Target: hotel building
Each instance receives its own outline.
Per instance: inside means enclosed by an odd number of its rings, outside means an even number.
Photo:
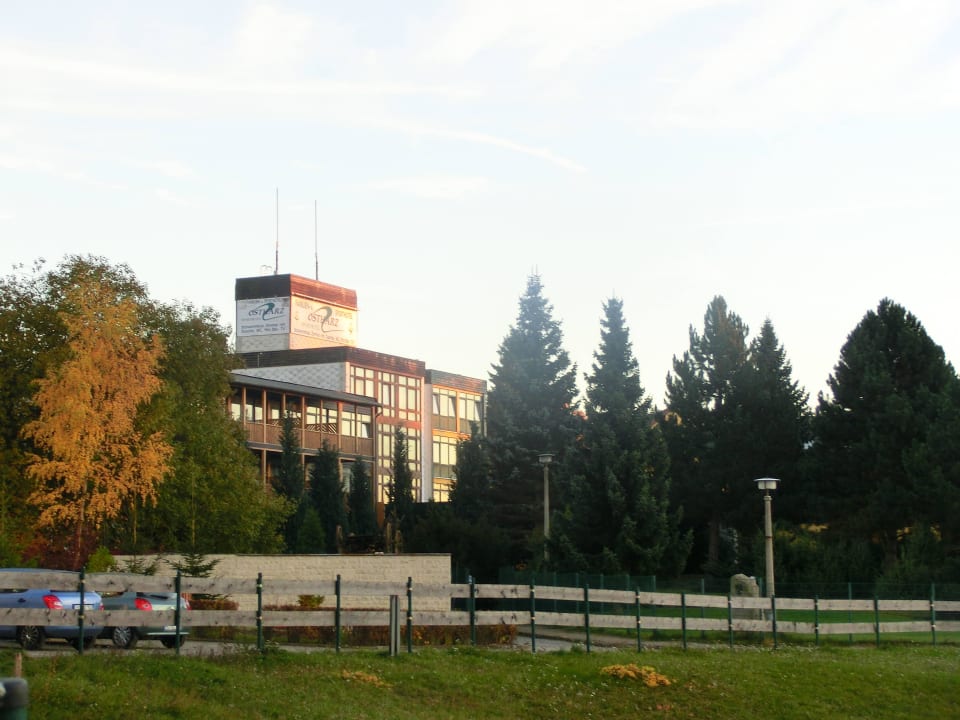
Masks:
[[[470,436],[473,427],[484,430],[486,381],[428,368],[424,362],[369,350],[358,347],[358,311],[356,291],[289,274],[236,279],[236,351],[244,367],[231,372],[230,412],[243,426],[248,446],[259,458],[263,482],[269,485],[278,470],[281,452],[279,439],[282,417],[290,412],[297,424],[301,456],[307,473],[312,457],[324,444],[339,451],[343,483],[347,487],[355,461],[368,462],[375,503],[385,505],[391,480],[395,430],[400,426],[406,435],[416,501],[447,501],[453,483],[457,442]]]

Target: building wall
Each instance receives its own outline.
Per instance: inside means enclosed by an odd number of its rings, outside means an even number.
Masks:
[[[269,593],[270,580],[305,580],[313,578],[332,582],[340,574],[342,583],[347,584],[351,581],[406,583],[408,578],[413,578],[415,594],[417,584],[445,584],[451,581],[451,559],[449,554],[353,555],[226,555],[212,554],[204,557],[206,561],[218,561],[212,576],[227,579],[256,579],[258,573],[263,573],[264,586],[263,601],[265,605],[297,604],[297,597]],[[172,576],[176,574],[175,564],[182,560],[180,555],[137,556],[137,561],[159,560],[157,574],[163,576]],[[342,606],[346,608],[379,608],[384,605],[383,599],[344,595]],[[421,610],[449,610],[449,603],[443,599],[414,596],[417,608]],[[230,598],[239,603],[239,610],[256,610],[256,595],[237,595]],[[335,607],[335,596],[325,596],[323,607]],[[118,555],[114,557],[121,568],[132,556]]]

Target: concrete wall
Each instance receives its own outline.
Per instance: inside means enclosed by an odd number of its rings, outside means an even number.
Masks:
[[[344,586],[351,581],[405,583],[409,577],[413,579],[415,594],[417,584],[449,584],[451,577],[451,559],[449,554],[299,555],[224,555],[213,554],[204,556],[206,562],[217,561],[212,577],[228,579],[237,578],[255,580],[259,572],[263,574],[264,586],[263,605],[297,604],[297,597],[269,593],[270,580],[318,580],[334,582],[338,573]],[[155,558],[159,560],[157,575],[176,575],[175,565],[182,559],[178,554],[157,556],[139,556],[138,560],[148,563]],[[342,608],[378,608],[384,605],[384,598],[368,598],[344,594]],[[449,600],[423,597],[415,600],[417,608],[424,610],[449,610]],[[230,598],[238,602],[240,610],[256,610],[256,596],[237,595]],[[132,556],[116,555],[119,570],[123,570]],[[331,594],[324,596],[324,606],[335,607],[335,597]]]

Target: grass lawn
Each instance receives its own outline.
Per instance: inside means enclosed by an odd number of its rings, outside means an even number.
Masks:
[[[222,657],[190,657],[152,650],[127,652],[106,650],[85,654],[48,654],[25,657],[22,664],[30,689],[29,718],[95,719],[126,717],[163,718],[478,718],[634,718],[647,716],[671,718],[883,718],[938,719],[960,717],[960,647],[811,647],[706,649],[544,653],[478,649],[421,649],[393,658],[374,651],[295,653],[272,651],[263,656],[243,647]],[[640,680],[615,678],[601,671],[606,666],[633,664],[653,667],[672,682],[669,686],[649,687]],[[15,650],[0,651],[0,675],[11,676]]]

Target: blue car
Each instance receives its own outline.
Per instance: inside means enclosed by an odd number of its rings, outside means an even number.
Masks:
[[[81,601],[76,582],[67,581],[62,584],[73,588],[63,590],[44,587],[0,587],[0,609],[79,610]],[[14,638],[26,650],[40,649],[48,638],[65,639],[78,649],[92,647],[103,628],[98,625],[85,625],[81,637],[78,625],[53,626],[25,625],[0,625],[0,638]],[[94,591],[84,591],[83,606],[85,610],[103,610],[102,597]],[[8,568],[0,569],[0,573],[10,572],[23,573],[64,573],[49,570]],[[0,585],[10,585],[0,578]]]

